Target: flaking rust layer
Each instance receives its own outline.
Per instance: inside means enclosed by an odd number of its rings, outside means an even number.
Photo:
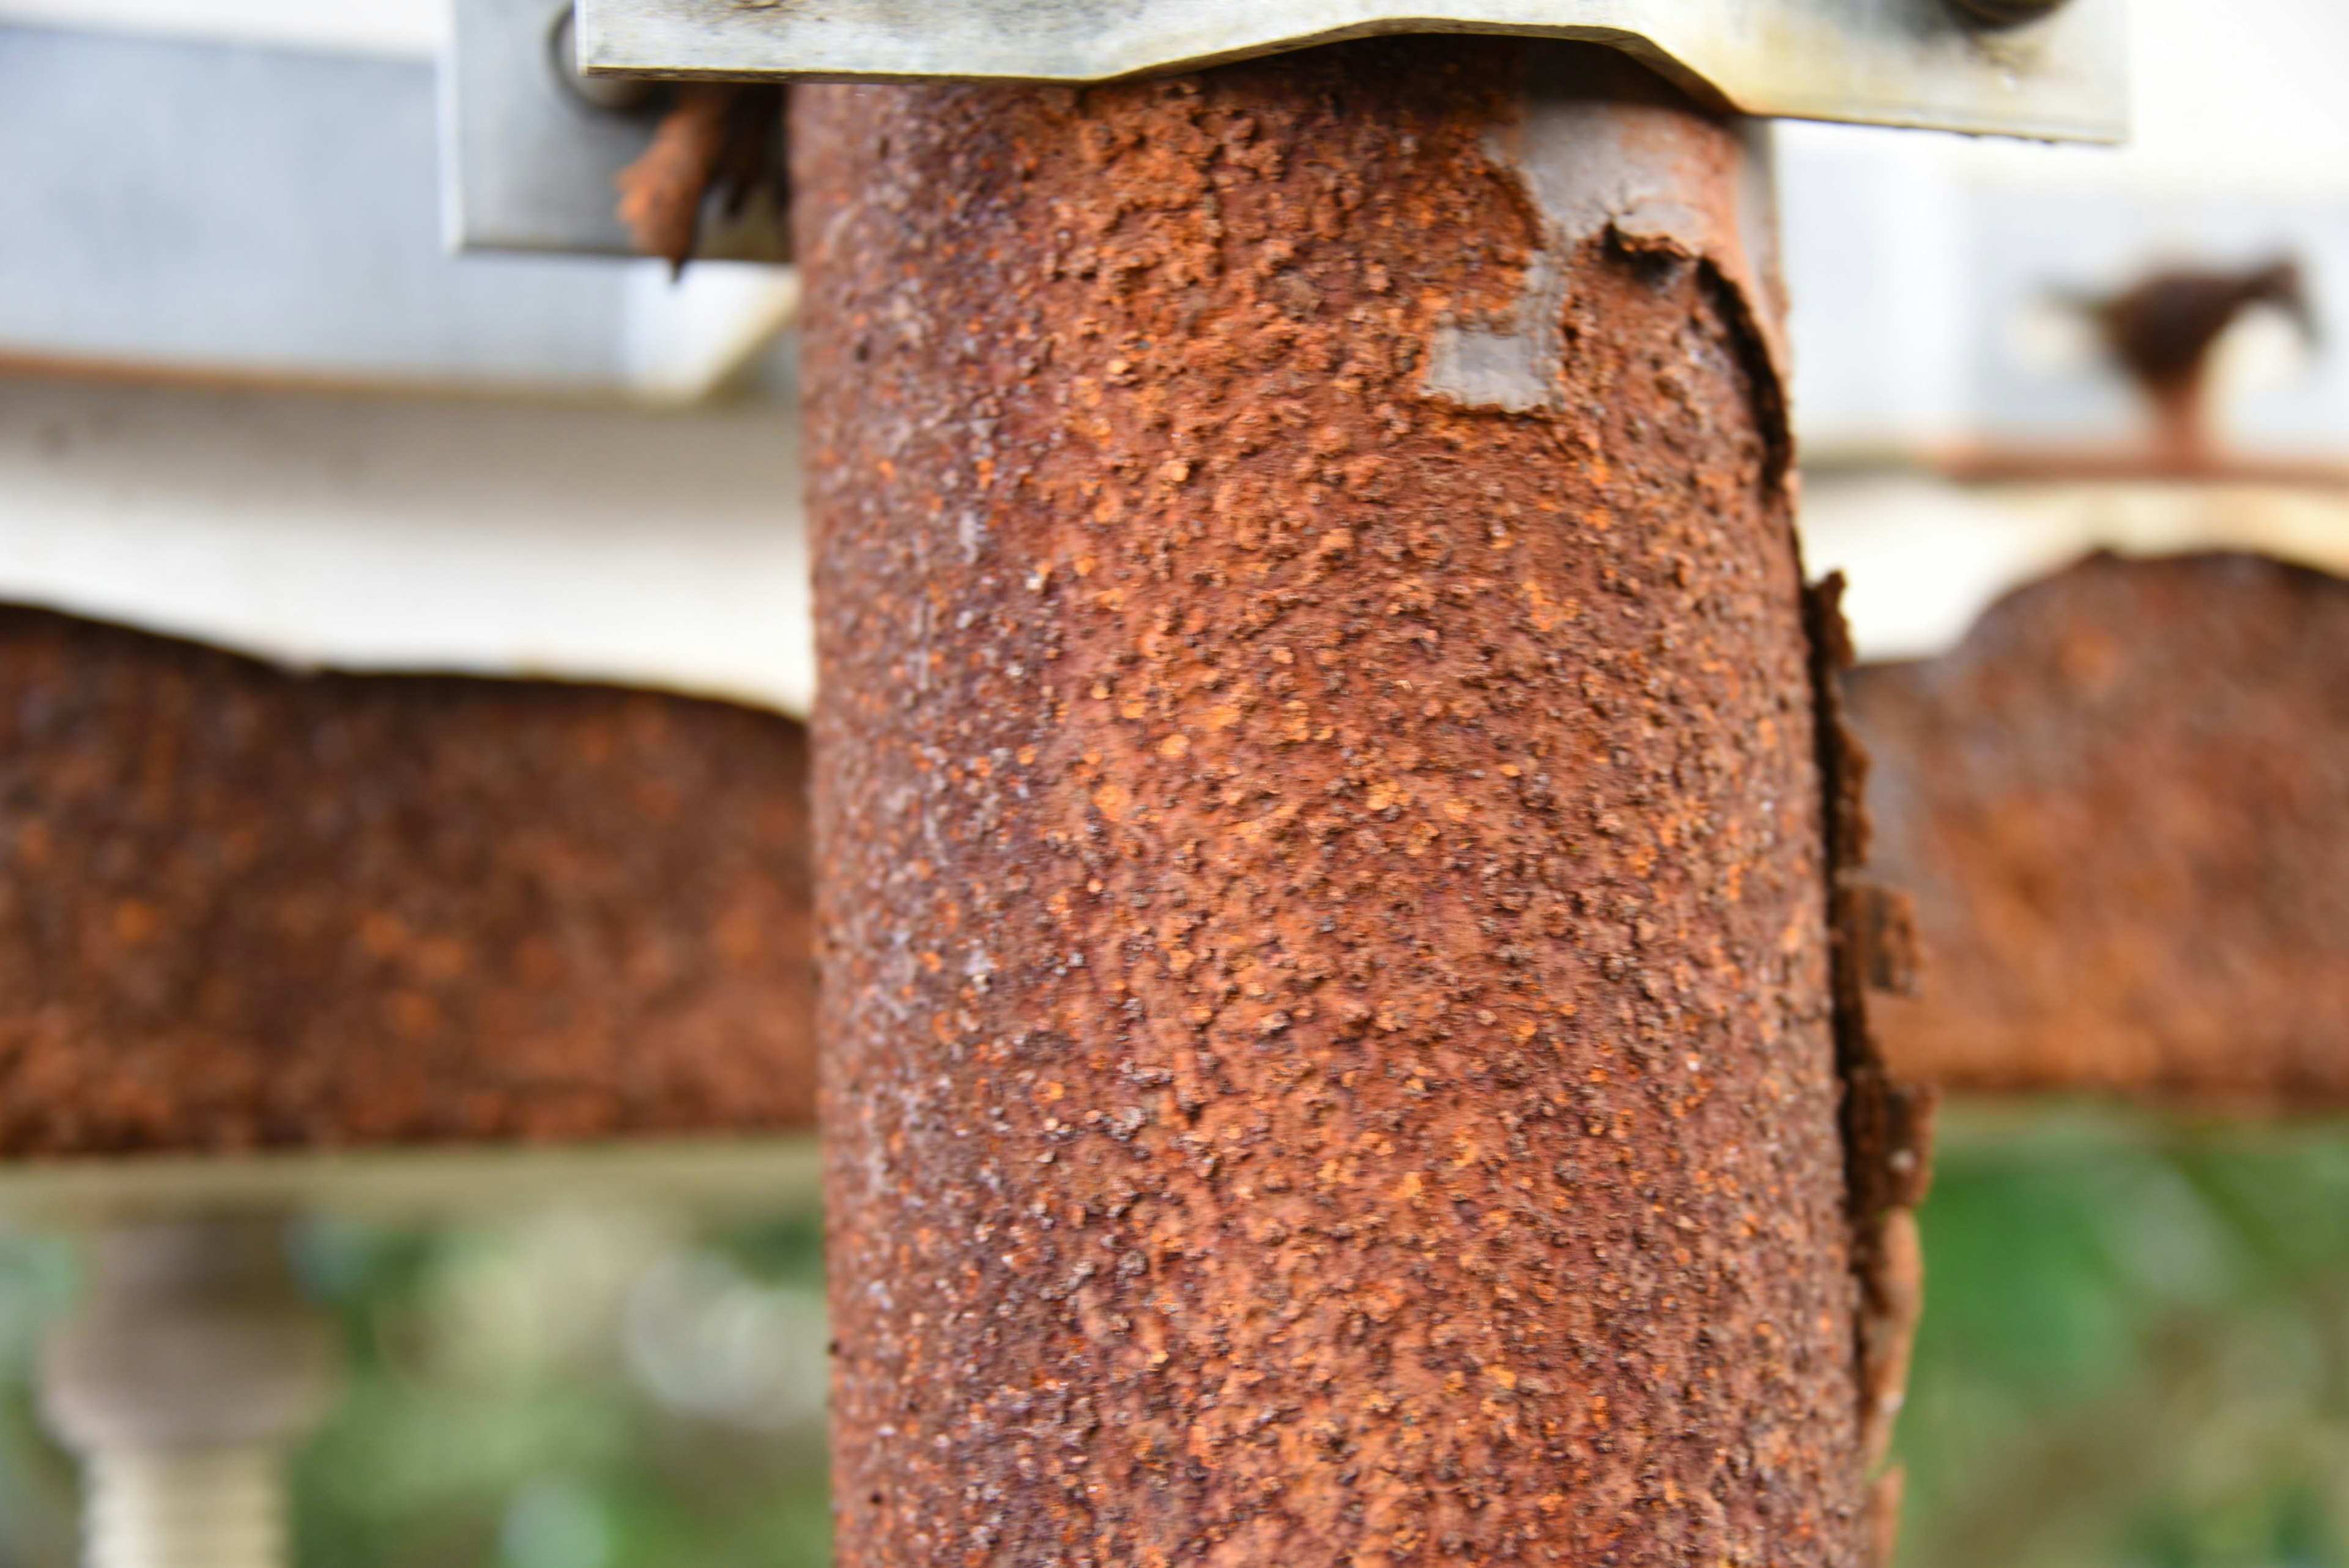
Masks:
[[[1852,716],[1878,760],[1870,794],[1885,874],[1915,892],[1921,971],[1914,997],[1878,1002],[1882,1036],[1900,1072],[1974,1092],[2091,1091],[2152,1097],[2216,1109],[2318,1109],[2349,1105],[2349,584],[2321,573],[2249,556],[2212,554],[2149,561],[2093,556],[1993,605],[1957,650],[1930,661],[1860,668],[1849,684]]]
[[[443,677],[301,676],[190,644],[33,610],[0,609],[0,1156],[777,1130],[812,1120],[813,993],[802,730],[790,720],[711,702],[595,687]]]
[[[1855,1278],[1832,1008],[1821,757],[1784,458],[1761,267],[1717,249],[1751,184],[1742,142],[1605,54],[1422,36],[1085,92],[944,85],[794,89],[796,245],[811,273],[806,355],[823,685],[815,733],[839,1559],[845,1564],[1852,1563],[1869,1552]],[[1589,162],[1565,201],[1535,155]]]

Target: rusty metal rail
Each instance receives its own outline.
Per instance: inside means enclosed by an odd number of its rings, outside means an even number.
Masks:
[[[2323,573],[2248,556],[2208,555],[2147,562],[2100,555],[2012,595],[1991,611],[1957,651],[1932,661],[1861,669],[1851,681],[1851,712],[1875,759],[1872,798],[1885,875],[1915,893],[1922,968],[1915,997],[1879,1003],[1887,1047],[1902,1071],[1971,1092],[2098,1091],[2165,1098],[2196,1106],[2309,1110],[2349,1104],[2349,584]]]
[[[194,645],[32,610],[0,609],[0,1153],[10,1157],[767,1130],[806,1124],[812,1111],[812,963],[802,732],[793,722],[722,704],[558,684],[408,676],[301,676]]]

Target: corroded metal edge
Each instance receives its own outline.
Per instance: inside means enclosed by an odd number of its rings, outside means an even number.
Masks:
[[[1913,986],[1916,966],[1910,898],[1870,877],[1874,831],[1866,801],[1871,758],[1846,712],[1845,679],[1855,660],[1842,609],[1843,576],[1834,573],[1810,589],[1806,603],[1825,810],[1824,822],[1830,898],[1831,975],[1855,1276],[1858,1288],[1854,1340],[1864,1464],[1876,1477],[1868,1501],[1870,1568],[1889,1568],[1896,1551],[1903,1472],[1885,1468],[1897,1418],[1905,1402],[1910,1357],[1923,1299],[1923,1260],[1915,1212],[1930,1183],[1939,1091],[1932,1083],[1907,1081],[1889,1066],[1871,1006],[1880,993],[1901,994]]]

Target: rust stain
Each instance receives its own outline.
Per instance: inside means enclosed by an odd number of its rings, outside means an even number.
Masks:
[[[764,1130],[804,1125],[812,1113],[812,994],[802,735],[795,723],[727,705],[595,687],[442,677],[299,676],[192,645],[28,609],[0,608],[0,1153],[12,1156]]]
[[[2349,583],[2250,555],[2209,554],[2150,561],[2096,556],[2013,593],[1989,611],[1957,651],[1932,661],[1861,668],[1850,677],[1850,711],[1878,762],[1870,792],[1887,875],[1915,892],[1921,965],[1915,998],[1878,997],[1880,1028],[1899,1070],[1961,1090],[2002,1093],[2064,1089],[2155,1097],[2204,1106],[2312,1109],[2349,1103]]]
[[[1502,141],[1526,124],[1524,74],[1610,102],[1611,57],[1488,40],[1413,37],[1086,92],[966,86],[801,88],[794,94],[796,223],[812,289],[806,355],[823,682],[817,751],[839,1559],[845,1564],[1504,1562],[1851,1564],[1867,1551],[1860,1339],[1830,966],[1828,854],[1803,593],[1782,485],[1778,388],[1748,298],[1700,251],[1600,229],[1562,253]],[[1426,386],[1431,346],[1464,324],[1508,330],[1543,253],[1559,272],[1557,392],[1520,408],[1475,407]],[[1689,211],[1722,209],[1721,160],[1671,162]]]

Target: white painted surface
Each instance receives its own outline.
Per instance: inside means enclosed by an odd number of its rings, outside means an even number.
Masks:
[[[2289,254],[2302,261],[2326,335],[2311,354],[2255,315],[2221,358],[2220,416],[2243,445],[2277,455],[2349,458],[2349,94],[2341,89],[2342,63],[2349,60],[2349,8],[2333,0],[2133,0],[2130,43],[2134,124],[2130,144],[2116,150],[1788,122],[1778,127],[1799,429],[1814,459],[1926,451],[1970,442],[2124,441],[2139,430],[2140,412],[2127,384],[2099,362],[2082,318],[2063,301],[2112,291],[2164,263],[2247,264]]]
[[[58,26],[129,32],[420,60],[431,59],[449,29],[446,0],[0,0],[0,19]]]
[[[696,264],[674,283],[661,261],[446,253],[440,228],[433,74],[430,64],[0,25],[0,189],[9,192],[10,219],[0,239],[0,356],[137,369],[319,379],[340,384],[570,393],[592,387],[673,403],[704,396],[774,335],[796,300],[797,278],[786,269],[736,263]]]
[[[812,624],[794,418],[772,403],[664,414],[622,407],[137,387],[0,378],[0,595],[213,641],[297,664],[603,679],[727,696],[802,714],[812,697]]]
[[[797,268],[737,262],[699,262],[674,279],[665,263],[630,263],[620,323],[625,387],[634,396],[650,403],[682,406],[696,403],[740,378],[793,320],[801,299],[801,278]]]
[[[1960,486],[1921,473],[1889,471],[1815,477],[1804,488],[1801,528],[1806,569],[1814,577],[1839,568],[1847,577],[1845,609],[1863,661],[1931,656],[1956,645],[1984,610],[2002,594],[2099,549],[2145,556],[2209,550],[2251,550],[2349,577],[2349,493],[2272,487],[2175,483]]]

